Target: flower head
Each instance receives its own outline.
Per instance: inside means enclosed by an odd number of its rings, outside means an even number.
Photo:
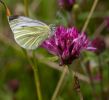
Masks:
[[[91,42],[90,42],[85,34],[85,33],[80,34],[76,28],[74,27],[70,28],[66,28],[62,26],[58,26],[60,27],[57,27],[55,32],[53,36],[49,39],[45,41],[43,41],[45,42],[41,45],[45,48],[51,53],[55,55],[59,56],[62,65],[65,64],[71,64],[74,59],[78,58],[82,50],[86,49],[87,50],[92,50],[96,49],[91,46]]]
[[[58,3],[60,7],[65,9],[69,11],[71,10],[73,5],[75,4],[75,0],[58,0]]]
[[[93,78],[94,81],[99,82],[102,80],[102,76],[101,75],[97,73]]]
[[[19,87],[19,81],[15,79],[11,79],[13,80],[8,81],[7,85],[10,90],[15,93],[16,92],[18,91]]]
[[[92,42],[93,47],[97,48],[96,49],[94,52],[97,54],[100,54],[105,50],[106,46],[104,39],[101,37],[96,37]]]

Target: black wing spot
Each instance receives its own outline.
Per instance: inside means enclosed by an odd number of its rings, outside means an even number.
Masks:
[[[15,16],[9,16],[9,21],[11,21],[18,18],[20,16],[16,15],[13,15]]]

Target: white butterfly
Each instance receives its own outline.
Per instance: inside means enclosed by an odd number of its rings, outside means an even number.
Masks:
[[[35,49],[40,45],[41,45],[42,42],[52,35],[53,32],[54,34],[54,30],[52,30],[52,28],[44,23],[40,21],[31,19],[27,17],[21,16],[9,16],[8,18],[10,26],[14,34],[15,41],[22,47],[26,49],[31,49],[29,50],[34,49]]]

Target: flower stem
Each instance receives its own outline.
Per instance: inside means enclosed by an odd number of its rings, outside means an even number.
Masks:
[[[29,12],[28,5],[28,0],[24,0],[25,10],[25,16],[29,16]]]
[[[83,100],[83,96],[81,90],[80,89],[80,85],[79,80],[77,76],[74,76],[74,88],[77,92],[80,99],[81,100]]]
[[[87,20],[86,20],[81,32],[82,33],[83,31],[84,33],[88,25],[94,11],[99,0],[94,0],[94,2],[92,6],[91,10],[87,18]]]
[[[95,31],[94,34],[96,36],[100,35],[100,34],[106,26],[107,25],[106,21],[103,21]]]
[[[39,78],[38,73],[38,69],[35,59],[35,51],[32,51],[33,55],[33,62],[28,55],[27,51],[23,49],[23,51],[25,54],[28,60],[28,61],[32,68],[34,72],[34,76],[36,88],[37,92],[38,100],[42,100],[42,96],[40,86]],[[25,10],[25,16],[29,16],[28,4],[28,0],[24,0]]]
[[[60,78],[55,90],[51,99],[52,100],[56,100],[57,97],[63,83],[63,82],[68,70],[68,66],[66,64],[63,69],[63,71]]]
[[[108,76],[108,84],[109,82],[109,62],[108,60],[107,64]],[[108,92],[109,90],[109,84],[108,86]]]
[[[24,53],[26,57],[34,72],[34,76],[36,88],[37,92],[38,100],[42,100],[42,97],[40,87],[40,83],[38,73],[38,69],[35,59],[35,52],[33,50],[33,62],[31,58],[30,60],[30,57],[28,55],[26,50],[22,49],[22,50]]]
[[[99,63],[99,65],[98,69],[99,67],[100,79],[101,77],[100,84],[101,94],[101,98],[104,100],[105,98],[104,97],[106,96],[104,96],[103,83],[103,68],[101,67],[103,67],[101,63],[101,58],[100,54],[98,59]]]
[[[93,82],[93,77],[91,71],[89,63],[89,60],[86,64],[86,70],[90,80],[90,84],[92,88],[92,93],[95,99],[96,100],[98,100],[98,98],[96,94],[94,80]]]
[[[73,87],[74,89],[77,93],[80,99],[80,100],[84,100],[83,97],[83,95],[80,88],[79,76],[76,75],[76,73],[73,73],[73,77],[71,78],[73,78],[72,83],[73,81]],[[73,69],[69,68],[69,73],[72,77],[72,70]]]
[[[27,59],[31,67],[32,65],[33,67],[33,63],[31,59],[28,55],[27,51],[26,50],[22,48],[22,50],[25,55],[25,56]]]
[[[38,70],[37,66],[33,66],[34,74],[34,75],[36,86],[38,98],[38,100],[42,100],[42,96],[40,87],[40,83],[38,74]]]
[[[38,72],[38,67],[35,60],[35,51],[33,51],[33,60],[34,66],[32,66],[34,73],[34,75],[36,87],[38,98],[38,100],[42,100],[42,96],[40,86],[40,84]]]
[[[70,28],[73,24],[72,17],[72,12],[67,12],[68,20],[68,25]]]

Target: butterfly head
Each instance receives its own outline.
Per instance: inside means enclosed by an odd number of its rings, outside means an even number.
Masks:
[[[52,24],[49,25],[51,31],[50,34],[51,37],[55,32],[56,28],[56,25]]]

